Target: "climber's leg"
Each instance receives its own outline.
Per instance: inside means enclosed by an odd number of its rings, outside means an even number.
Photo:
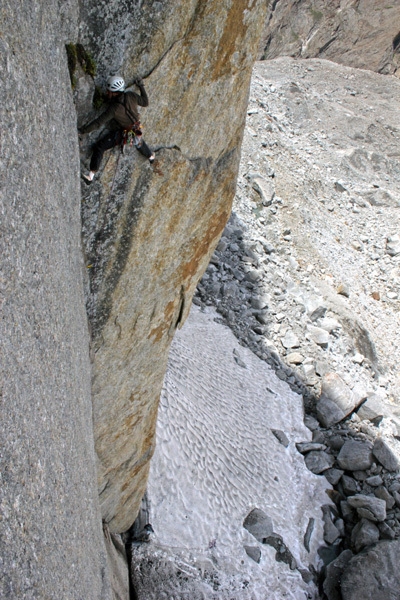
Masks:
[[[94,144],[93,149],[92,155],[90,163],[90,170],[89,174],[83,174],[82,176],[85,182],[89,184],[92,182],[95,174],[99,168],[105,151],[110,149],[120,144],[122,139],[122,132],[118,130],[116,131],[110,132],[101,138]]]
[[[141,154],[147,158],[148,158],[151,163],[155,160],[155,156],[154,153],[152,153],[150,149],[144,140],[140,137],[136,136],[135,139],[135,145],[138,150]]]
[[[94,172],[98,171],[105,151],[110,149],[121,143],[122,135],[120,131],[114,131],[109,133],[101,138],[94,144],[93,149],[93,153],[91,158],[90,167],[90,171]]]

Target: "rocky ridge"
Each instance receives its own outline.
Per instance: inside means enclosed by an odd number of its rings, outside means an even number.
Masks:
[[[345,65],[398,76],[400,61],[400,43],[399,30],[400,6],[394,2],[383,3],[379,0],[274,0],[269,5],[262,46],[261,58],[267,60],[283,56],[307,58],[323,58]]]
[[[200,306],[212,304],[242,342],[276,369],[277,375],[303,396],[307,413],[306,423],[313,432],[312,443],[297,444],[311,472],[324,474],[335,490],[330,496],[336,507],[322,507],[327,548],[320,553],[327,567],[324,591],[329,599],[338,598],[337,574],[352,555],[376,545],[383,565],[394,547],[390,546],[400,535],[400,512],[399,441],[400,433],[397,359],[399,344],[398,314],[400,249],[398,236],[399,182],[397,124],[399,83],[393,79],[319,60],[302,61],[283,58],[257,65],[254,74],[234,212],[198,289],[194,302]],[[343,598],[362,598],[365,590],[345,583],[342,590]]]

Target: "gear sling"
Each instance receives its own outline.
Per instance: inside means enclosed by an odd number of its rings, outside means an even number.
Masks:
[[[124,147],[128,142],[131,147],[134,143],[136,147],[144,156],[148,158],[151,156],[151,152],[147,145],[142,138],[143,133],[143,129],[140,121],[136,119],[136,117],[127,105],[126,100],[126,96],[124,93],[123,100],[123,104],[126,113],[129,118],[132,122],[131,126],[123,130],[122,134],[121,147],[121,152],[124,153]]]

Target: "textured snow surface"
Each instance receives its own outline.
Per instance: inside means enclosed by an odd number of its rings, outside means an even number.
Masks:
[[[316,549],[322,545],[321,505],[329,501],[324,491],[329,487],[324,478],[316,476],[306,469],[303,458],[296,450],[294,443],[310,439],[310,432],[303,424],[302,400],[262,361],[250,351],[240,346],[229,329],[215,322],[216,314],[212,308],[205,314],[194,306],[188,320],[173,342],[161,400],[157,434],[157,447],[152,463],[148,491],[150,502],[150,519],[155,532],[150,543],[140,547],[134,555],[135,577],[140,599],[192,599],[267,600],[318,598],[314,585],[304,583],[298,569],[291,570],[289,565],[275,560],[276,551],[272,547],[258,542],[243,526],[244,519],[253,508],[260,508],[272,519],[274,533],[279,534],[296,560],[299,569],[307,569],[311,563],[317,564]],[[310,517],[316,520],[308,554],[302,543]],[[255,563],[245,552],[244,545],[258,547],[261,551],[260,564]],[[286,449],[274,436],[270,429],[283,430],[291,443]]]

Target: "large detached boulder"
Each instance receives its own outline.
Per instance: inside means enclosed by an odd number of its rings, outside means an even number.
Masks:
[[[257,0],[250,6],[247,0],[170,1],[125,10],[117,1],[101,5],[92,0],[85,3],[82,41],[96,59],[99,74],[96,83],[103,84],[105,76],[118,70],[129,84],[139,73],[144,79],[151,106],[141,111],[146,140],[156,152],[156,162],[153,168],[134,148],[121,158],[117,149],[106,156],[97,182],[84,192],[83,214],[84,238],[90,282],[88,308],[93,337],[93,387],[94,421],[102,514],[112,532],[126,531],[134,520],[146,486],[149,462],[154,450],[158,403],[170,344],[176,329],[182,325],[190,308],[192,296],[229,217],[235,190],[251,75],[266,11],[265,1]],[[119,41],[123,30],[125,34],[124,45]]]
[[[368,550],[351,558],[341,577],[341,591],[343,600],[364,600],[368,598],[375,600],[397,600],[400,596],[400,572],[399,568],[400,554],[400,540],[394,541],[383,541],[378,543]]]
[[[323,427],[329,427],[339,422],[349,415],[362,402],[362,398],[353,391],[343,380],[337,373],[329,373],[323,376],[321,386],[321,395],[318,401],[316,410],[318,418]]]

